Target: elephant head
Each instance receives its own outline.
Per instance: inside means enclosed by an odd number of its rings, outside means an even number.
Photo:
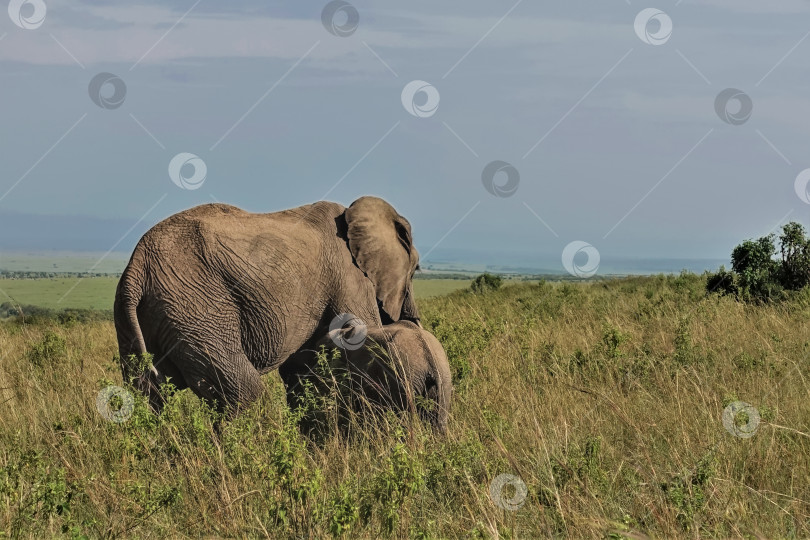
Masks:
[[[395,322],[403,319],[419,324],[419,315],[414,299],[412,281],[415,272],[418,268],[419,255],[413,243],[410,223],[385,201],[376,197],[366,196],[357,200],[346,209],[345,216],[348,246],[357,265],[367,276],[373,282],[383,323]]]
[[[350,326],[331,331],[317,342],[314,349],[300,351],[279,369],[287,389],[288,403],[293,407],[297,407],[303,387],[316,387],[318,352],[323,348],[329,354],[336,348],[340,354],[330,354],[330,367],[342,369],[349,373],[353,393],[378,406],[395,410],[412,410],[441,433],[446,432],[452,391],[449,363],[443,348],[433,335],[410,321],[400,321],[378,328]],[[314,385],[304,385],[303,380],[309,380]]]

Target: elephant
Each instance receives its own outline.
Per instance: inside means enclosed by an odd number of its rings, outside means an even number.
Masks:
[[[410,223],[383,199],[367,196],[356,200],[348,207],[325,201],[273,213],[253,213],[225,204],[205,204],[177,213],[155,225],[139,240],[116,288],[114,318],[123,377],[148,397],[151,408],[158,413],[165,403],[158,388],[168,380],[178,389],[188,388],[229,417],[257,399],[265,389],[259,376],[278,368],[289,356],[326,334],[334,317],[347,313],[360,318],[371,328],[405,319],[419,325],[419,315],[413,294],[412,279],[419,266],[419,255],[413,243]]]
[[[348,382],[352,395],[347,402],[358,404],[364,401],[386,409],[415,411],[439,433],[446,433],[452,390],[450,366],[444,348],[431,333],[411,321],[402,320],[379,327],[368,328],[356,323],[332,330],[315,343],[313,349],[304,349],[292,355],[278,370],[286,388],[288,405],[294,410],[305,403],[308,393],[318,396],[328,391],[328,382],[319,361],[327,360],[332,376],[336,368],[349,375]]]

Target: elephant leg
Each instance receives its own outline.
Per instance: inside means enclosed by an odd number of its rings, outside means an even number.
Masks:
[[[314,355],[307,352],[300,352],[293,355],[279,367],[279,374],[285,386],[287,403],[290,410],[294,411],[300,406],[305,405],[305,398],[303,390],[306,385],[306,380],[317,384],[317,377],[313,371],[314,367]]]
[[[156,362],[154,366],[141,373],[132,379],[133,386],[146,396],[150,407],[156,414],[160,414],[165,404],[165,396],[161,390],[161,386],[166,383],[171,383],[177,390],[181,390],[187,387],[183,376],[170,360],[166,359],[163,361]]]
[[[212,404],[216,404],[217,410],[231,417],[252,403],[262,394],[265,389],[258,372],[242,351],[232,353],[226,358],[206,359],[203,369],[184,374],[187,384],[198,396]]]

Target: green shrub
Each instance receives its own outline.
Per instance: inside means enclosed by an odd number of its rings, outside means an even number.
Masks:
[[[32,344],[27,353],[27,357],[30,362],[37,367],[54,366],[64,361],[67,357],[67,349],[65,339],[59,335],[49,330],[45,332],[42,339]]]
[[[476,277],[470,286],[471,292],[480,294],[497,290],[502,286],[502,277],[488,273],[484,273]]]
[[[629,336],[621,332],[616,328],[611,326],[606,326],[603,330],[601,341],[601,346],[607,358],[612,359],[616,359],[621,357],[625,354],[619,350],[620,345],[628,340]]]
[[[670,504],[676,508],[676,518],[680,526],[686,531],[691,530],[695,522],[706,506],[708,484],[714,472],[714,458],[713,454],[707,454],[700,459],[693,470],[684,473],[673,477],[671,481],[662,483],[660,486]]]
[[[384,533],[389,536],[393,534],[403,516],[407,512],[406,503],[421,490],[425,482],[425,474],[422,462],[418,454],[410,452],[407,446],[402,442],[398,442],[394,446],[382,467],[367,485],[363,497],[360,507],[360,515],[364,523],[368,523],[372,516],[376,516],[380,520]],[[396,435],[398,439],[404,438],[404,432],[398,431]]]
[[[482,325],[481,321],[473,318],[467,319],[448,317],[444,315],[440,315],[423,321],[425,328],[433,334],[440,342],[444,348],[450,365],[452,378],[454,386],[458,386],[469,377],[472,372],[472,366],[468,357],[475,351],[482,351],[486,349],[494,333],[489,326]]]
[[[729,294],[737,295],[738,291],[737,276],[734,272],[726,270],[724,266],[721,266],[717,273],[708,273],[706,280],[706,291],[708,295],[714,292],[724,295]]]
[[[706,279],[706,291],[710,293],[716,291],[722,294],[734,294],[739,298],[746,301],[769,302],[786,298],[786,291],[800,290],[810,284],[810,240],[806,235],[804,227],[796,222],[791,222],[783,226],[777,249],[776,236],[772,234],[753,240],[747,240],[735,247],[731,255],[732,265],[732,272],[727,272],[723,266],[717,273],[708,275]]]
[[[68,480],[66,470],[56,465],[38,451],[9,447],[5,456],[5,465],[0,468],[0,499],[16,501],[13,512],[8,515],[11,520],[11,537],[33,536],[41,536],[35,533],[51,519],[60,520],[62,533],[75,532],[78,528],[72,514],[71,503],[84,496],[84,486],[79,482]]]

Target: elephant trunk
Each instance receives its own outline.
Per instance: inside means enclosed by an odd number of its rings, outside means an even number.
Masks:
[[[447,431],[452,393],[452,385],[450,371],[446,358],[442,355],[433,359],[431,372],[427,378],[423,392],[425,402],[418,406],[420,416],[431,424],[437,433],[444,435]]]
[[[407,287],[401,311],[400,320],[407,320],[412,322],[421,328],[420,316],[415,300],[413,292],[413,285],[411,281]]]

